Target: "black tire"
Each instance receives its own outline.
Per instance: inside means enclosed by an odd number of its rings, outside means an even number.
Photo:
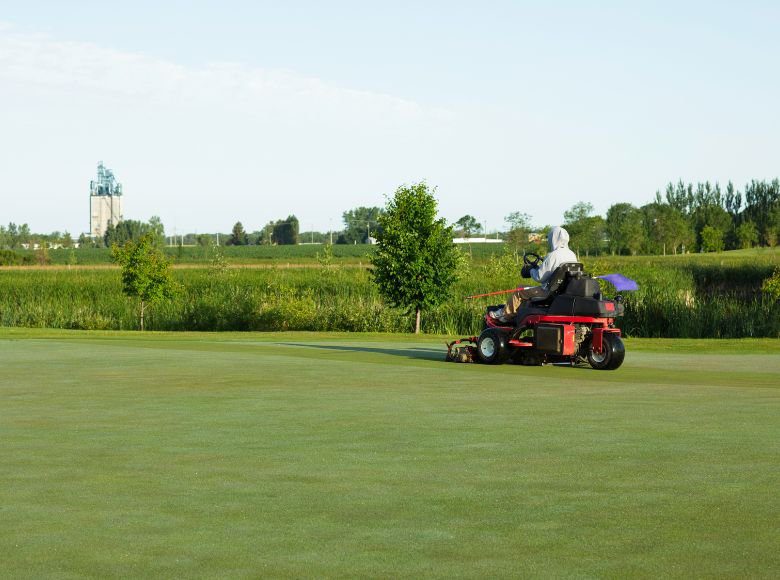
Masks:
[[[499,330],[494,328],[488,328],[481,333],[477,345],[477,351],[480,361],[486,364],[501,364],[506,361],[510,354],[507,342],[507,335]]]
[[[611,333],[604,333],[602,342],[603,350],[602,354],[593,352],[590,341],[588,341],[587,350],[587,359],[592,368],[599,370],[614,370],[618,368],[622,365],[625,355],[625,348],[623,342],[619,336]]]

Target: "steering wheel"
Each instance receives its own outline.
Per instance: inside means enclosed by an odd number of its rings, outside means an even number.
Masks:
[[[537,268],[542,260],[540,256],[534,253],[528,252],[529,253],[524,253],[523,257],[523,261],[524,265],[529,266],[532,268]]]

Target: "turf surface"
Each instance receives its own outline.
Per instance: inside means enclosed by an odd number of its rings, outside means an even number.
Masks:
[[[780,499],[780,341],[628,341],[625,366],[612,373],[575,368],[460,365],[443,363],[443,340],[380,336],[291,334],[176,334],[98,333],[1,329],[0,338],[0,573],[2,577],[393,576],[693,576],[776,577],[780,572]]]

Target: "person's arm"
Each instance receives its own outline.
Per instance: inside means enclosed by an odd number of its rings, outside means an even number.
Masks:
[[[538,268],[531,269],[530,274],[533,279],[541,284],[545,283],[552,273],[555,267],[555,259],[552,252],[546,256],[546,257],[541,266]]]

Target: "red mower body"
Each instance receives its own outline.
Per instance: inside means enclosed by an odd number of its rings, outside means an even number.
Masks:
[[[603,297],[597,280],[584,273],[580,263],[569,263],[562,266],[553,273],[547,295],[532,299],[522,305],[511,323],[501,323],[489,313],[500,306],[488,307],[485,317],[485,328],[477,341],[478,361],[489,364],[498,364],[509,361],[526,365],[539,365],[547,363],[589,363],[594,369],[613,370],[621,366],[625,355],[620,329],[615,326],[616,318],[624,313],[622,298],[608,299]]]

